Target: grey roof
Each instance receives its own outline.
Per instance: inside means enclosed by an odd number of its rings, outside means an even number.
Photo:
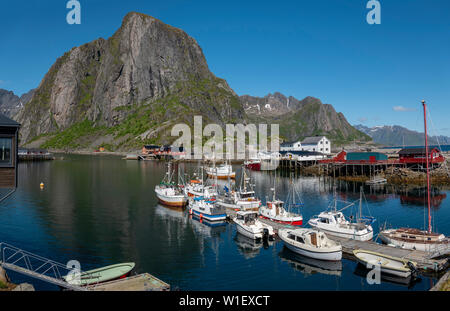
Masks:
[[[319,152],[313,151],[279,151],[280,154],[283,155],[290,153],[291,154],[296,155],[309,156],[318,155],[322,155],[324,154]]]
[[[300,143],[305,144],[316,144],[324,137],[326,136],[316,136],[314,137],[307,137]]]
[[[20,124],[13,120],[9,118],[2,114],[0,114],[0,126],[9,127],[20,127]]]

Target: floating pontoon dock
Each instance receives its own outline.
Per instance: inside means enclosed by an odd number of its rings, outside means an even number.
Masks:
[[[99,291],[170,291],[170,285],[166,283],[147,273],[138,275],[132,276],[126,278],[103,283],[89,287],[88,286],[88,290]]]
[[[5,243],[0,243],[0,264],[3,268],[17,272],[27,276],[33,278],[70,290],[79,291],[170,291],[170,285],[147,273],[133,276],[113,281],[85,286],[74,285],[64,281],[62,277],[72,272],[68,266],[31,253]],[[83,273],[83,271],[78,272]]]
[[[371,251],[416,262],[418,269],[424,272],[433,271],[437,272],[445,270],[449,264],[449,258],[445,256],[449,253],[429,253],[417,250],[410,250],[399,248],[377,243],[373,241],[359,241],[351,239],[343,238],[327,235],[329,238],[338,242],[342,245],[343,254],[350,255],[349,258],[354,260],[356,259],[353,254],[353,250],[359,249]],[[300,228],[297,226],[291,226],[271,221],[266,219],[260,218],[259,220],[262,222],[272,226],[277,233],[279,229],[288,228]],[[230,217],[236,215],[236,211],[227,209],[227,215]]]

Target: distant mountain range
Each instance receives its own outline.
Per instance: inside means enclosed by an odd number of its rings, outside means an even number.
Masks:
[[[375,143],[381,144],[387,146],[419,146],[424,145],[424,133],[419,132],[410,130],[404,127],[395,125],[391,126],[377,126],[369,128],[369,127],[360,124],[354,126],[355,128],[371,137]],[[435,136],[429,137],[429,144],[434,145],[438,144],[445,145],[450,144],[450,137],[444,136]]]
[[[34,89],[24,94],[20,97],[15,94],[11,91],[0,89],[0,113],[1,113],[11,118],[15,116],[24,105],[28,103],[31,99],[34,93]]]
[[[249,119],[254,123],[278,123],[280,126],[280,134],[285,140],[292,141],[302,139],[308,136],[326,135],[335,144],[339,144],[354,141],[371,141],[370,137],[351,126],[348,122],[343,114],[336,112],[333,106],[328,104],[324,104],[317,98],[309,96],[299,100],[291,96],[287,97],[279,92],[273,94],[269,94],[264,97],[255,97],[247,95],[240,96],[240,100]]]

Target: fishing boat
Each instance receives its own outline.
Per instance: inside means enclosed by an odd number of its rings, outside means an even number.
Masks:
[[[299,228],[295,229],[281,229],[278,231],[278,235],[288,249],[298,254],[315,259],[334,261],[342,260],[342,248],[340,244],[328,238],[325,233],[314,229],[304,228]]]
[[[291,180],[291,191],[288,196],[288,203],[287,210],[284,206],[284,202],[276,198],[276,187],[272,188],[273,193],[273,197],[271,201],[268,201],[266,206],[261,206],[259,210],[261,217],[275,222],[290,225],[297,226],[301,226],[303,223],[303,216],[299,213],[294,213],[292,210],[299,207],[303,205],[300,201],[298,194],[293,185]]]
[[[238,211],[236,216],[233,220],[236,225],[237,232],[249,238],[258,240],[261,239],[266,239],[266,240],[274,238],[274,232],[273,227],[262,222],[258,220],[258,213],[251,211]]]
[[[354,256],[356,257],[358,262],[359,262],[366,267],[371,269],[373,267],[379,267],[381,272],[401,277],[407,277],[411,276],[411,274],[416,272],[417,263],[403,259],[375,252],[358,249],[353,251]]]
[[[242,168],[242,174],[240,188],[236,191],[231,191],[227,186],[225,189],[225,194],[217,197],[218,204],[224,207],[229,209],[248,210],[257,210],[261,205],[260,199],[256,197],[255,192],[250,182],[250,178],[247,176],[245,168]]]
[[[194,178],[191,179],[186,185],[184,189],[186,197],[196,197],[200,196],[207,197],[213,197],[217,196],[217,191],[216,187],[209,185],[206,184],[203,177],[203,168],[201,168],[201,178],[200,178],[195,174],[194,173]]]
[[[363,191],[361,186],[359,205],[359,212],[354,223],[346,219],[342,211],[354,205],[354,203],[349,204],[340,210],[337,210],[337,203],[336,194],[334,197],[334,204],[330,205],[330,210],[322,212],[318,215],[311,218],[308,222],[309,225],[314,228],[325,232],[330,235],[362,241],[368,241],[373,239],[373,229],[371,224],[375,220],[371,217],[362,217],[362,199]]]
[[[70,284],[76,285],[85,286],[101,283],[123,278],[128,277],[135,266],[135,263],[132,262],[128,263],[124,263],[112,265],[83,272],[80,274],[71,274],[63,276],[63,280]]]
[[[212,178],[223,179],[227,179],[232,178],[230,179],[235,179],[235,173],[233,170],[232,166],[226,162],[218,166],[215,165],[215,157],[212,159],[214,159],[213,166],[207,167],[206,168],[206,172],[208,177]]]
[[[181,187],[172,181],[174,173],[171,170],[171,166],[170,162],[169,162],[167,171],[163,180],[160,184],[155,186],[155,193],[158,199],[161,204],[169,206],[182,207],[186,205],[187,201],[186,197],[184,193],[183,187]],[[180,174],[177,175],[180,176]]]
[[[251,170],[258,171],[268,171],[275,170],[278,168],[280,159],[280,154],[278,153],[262,152],[258,152],[257,156],[244,162],[245,167]]]
[[[379,233],[379,237],[384,243],[407,249],[413,249],[433,253],[438,255],[442,254],[446,254],[450,252],[450,238],[445,236],[444,234],[440,234],[432,231],[431,218],[430,179],[430,171],[429,167],[430,155],[428,143],[426,105],[425,101],[422,101],[424,116],[424,125],[425,131],[424,135],[425,145],[425,154],[427,185],[427,195],[428,217],[428,230],[422,230],[414,228],[385,229]]]
[[[217,200],[203,197],[196,197],[194,198],[190,198],[189,207],[189,213],[198,217],[201,219],[205,219],[209,221],[222,221],[226,220],[227,216],[224,208],[217,204]]]

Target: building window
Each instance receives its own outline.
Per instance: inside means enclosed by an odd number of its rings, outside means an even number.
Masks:
[[[10,138],[0,137],[0,166],[7,166],[12,165],[12,138]]]
[[[326,145],[327,144],[330,142],[326,141]]]

